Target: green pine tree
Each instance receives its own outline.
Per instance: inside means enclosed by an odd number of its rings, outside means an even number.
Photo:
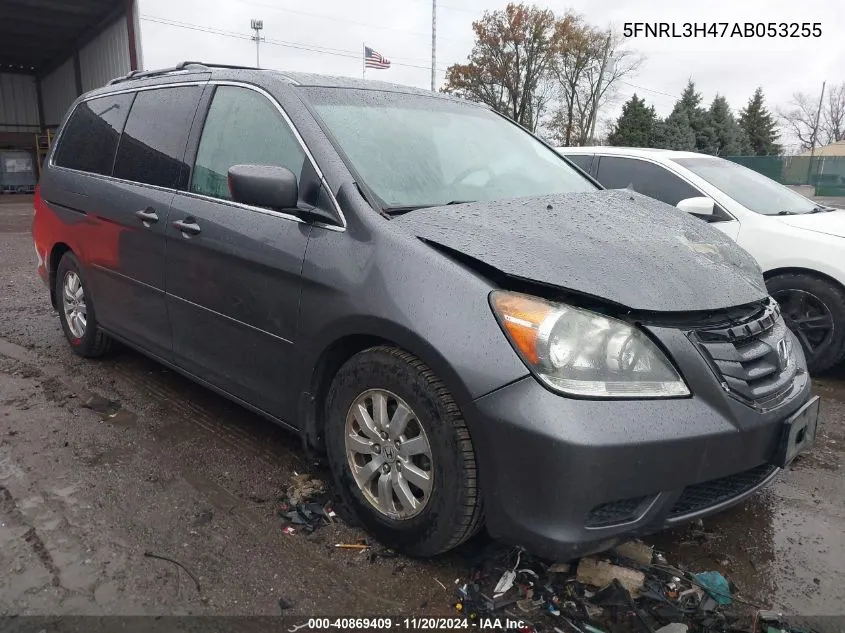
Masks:
[[[696,136],[685,110],[674,111],[664,120],[657,121],[653,127],[651,147],[675,150],[696,151]]]
[[[764,105],[764,96],[762,88],[758,87],[744,109],[740,111],[739,124],[745,133],[750,147],[749,154],[760,156],[780,155],[782,151],[781,145],[777,142],[779,137],[777,126],[773,117]]]
[[[695,137],[695,144],[692,150],[705,152],[709,142],[708,128],[708,113],[701,105],[702,98],[700,93],[696,91],[694,82],[690,79],[680,98],[676,103],[673,109],[672,114],[680,115],[680,113],[684,113]]]
[[[702,141],[700,151],[723,157],[740,155],[749,150],[748,138],[735,119],[725,98],[717,94],[712,103],[706,117],[706,124],[702,131]]]
[[[644,99],[639,99],[635,93],[623,106],[622,113],[616,122],[613,130],[608,137],[608,144],[615,146],[640,147],[650,147],[652,140],[652,131],[656,121],[656,116],[653,106],[646,106]]]

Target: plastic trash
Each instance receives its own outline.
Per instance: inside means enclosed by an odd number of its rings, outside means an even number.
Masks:
[[[730,605],[732,601],[730,585],[727,580],[721,573],[714,571],[696,573],[695,578],[705,591],[720,605]]]

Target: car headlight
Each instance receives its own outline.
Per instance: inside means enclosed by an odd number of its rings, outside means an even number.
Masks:
[[[570,395],[602,398],[677,397],[690,395],[689,389],[672,364],[655,344],[638,328],[622,321],[583,309],[514,292],[494,291],[490,296],[492,309],[511,344],[534,375],[553,390]]]

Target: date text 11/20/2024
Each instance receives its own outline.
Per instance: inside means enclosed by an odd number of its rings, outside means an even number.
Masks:
[[[489,617],[470,620],[465,618],[421,617],[399,618],[380,617],[370,618],[354,617],[356,618],[311,618],[307,621],[287,628],[289,633],[312,631],[349,630],[373,631],[378,630],[420,630],[439,631],[469,629],[480,630],[519,630],[525,626],[525,622],[518,619]]]

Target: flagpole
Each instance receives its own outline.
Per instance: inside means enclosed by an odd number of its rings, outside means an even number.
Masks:
[[[366,80],[366,47],[365,42],[362,42],[362,79]]]

